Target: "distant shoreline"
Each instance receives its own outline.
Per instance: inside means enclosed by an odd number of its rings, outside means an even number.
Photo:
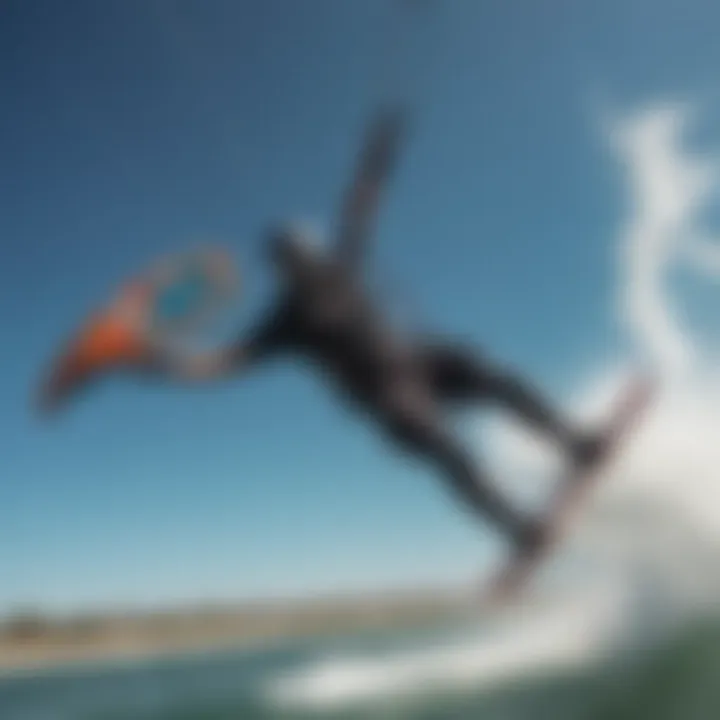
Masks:
[[[458,616],[462,608],[467,606],[456,593],[432,591],[392,593],[369,597],[323,598],[308,600],[254,602],[231,607],[208,607],[145,612],[88,615],[57,619],[25,613],[0,622],[0,678],[73,668],[82,669],[100,664],[105,668],[120,664],[167,659],[180,656],[228,651],[311,636],[378,629],[408,627],[414,624]]]

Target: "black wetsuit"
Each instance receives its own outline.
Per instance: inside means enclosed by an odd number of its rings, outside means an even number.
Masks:
[[[296,268],[279,301],[234,348],[239,363],[257,362],[282,353],[314,361],[343,395],[366,414],[379,430],[399,447],[433,464],[474,512],[488,516],[519,544],[530,543],[537,537],[537,524],[528,520],[508,504],[449,430],[443,412],[449,404],[496,401],[506,406],[572,453],[577,445],[570,432],[534,392],[513,375],[484,361],[479,354],[459,345],[431,339],[406,338],[388,325],[385,316],[376,309],[364,290],[361,261],[381,188],[391,170],[402,125],[402,116],[390,113],[382,115],[373,125],[353,183],[344,204],[337,243],[326,256],[305,256]]]
[[[331,260],[321,261],[312,269],[313,277],[305,286],[289,289],[277,304],[235,347],[240,363],[256,362],[283,355],[311,361],[348,401],[366,414],[385,435],[403,449],[432,463],[474,512],[487,514],[519,543],[534,526],[505,501],[448,429],[444,412],[450,404],[496,401],[512,409],[524,419],[563,444],[572,442],[569,433],[535,393],[513,375],[486,362],[468,347],[436,340],[407,338],[389,326],[364,295],[356,279]]]

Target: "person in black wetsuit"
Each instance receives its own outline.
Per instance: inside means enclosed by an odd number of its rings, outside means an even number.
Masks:
[[[424,338],[408,338],[389,325],[384,314],[373,304],[363,286],[363,261],[381,193],[392,172],[405,125],[402,112],[382,111],[371,125],[354,178],[343,204],[336,241],[332,247],[322,252],[303,233],[292,227],[276,227],[267,234],[270,259],[278,272],[282,287],[279,299],[246,335],[227,347],[196,356],[174,358],[161,368],[194,379],[207,379],[233,374],[276,356],[284,355],[313,360],[335,387],[396,446],[430,463],[476,515],[490,519],[521,549],[530,549],[543,538],[544,523],[518,511],[502,496],[446,426],[443,411],[450,405],[493,401],[502,404],[558,445],[578,467],[598,460],[602,447],[601,439],[575,430],[556,414],[534,390],[515,375],[484,360],[481,354],[454,342]]]

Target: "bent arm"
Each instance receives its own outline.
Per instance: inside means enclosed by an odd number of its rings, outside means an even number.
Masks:
[[[371,124],[356,169],[354,177],[347,191],[341,208],[336,241],[336,251],[341,262],[355,269],[362,260],[377,215],[381,193],[385,189],[395,167],[399,148],[406,126],[404,113],[397,109],[383,109]]]

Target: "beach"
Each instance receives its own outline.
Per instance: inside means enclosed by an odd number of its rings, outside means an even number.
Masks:
[[[200,606],[145,610],[81,613],[59,617],[26,610],[12,614],[0,622],[0,674],[11,674],[72,664],[105,663],[217,650],[308,636],[407,626],[455,616],[462,607],[456,592],[417,590],[412,592],[386,593],[361,597],[341,596],[285,600],[271,599],[233,604],[207,604]]]

